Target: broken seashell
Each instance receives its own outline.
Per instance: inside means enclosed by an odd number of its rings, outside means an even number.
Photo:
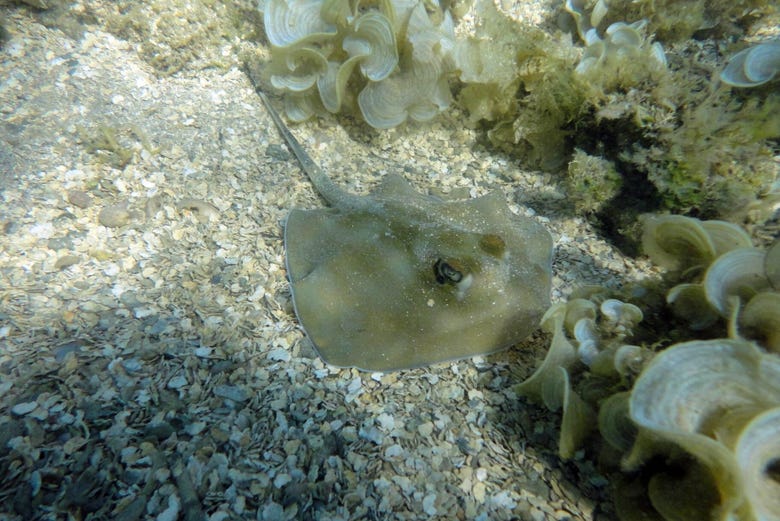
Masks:
[[[733,55],[720,75],[721,80],[728,85],[741,88],[758,86],[766,83],[773,79],[780,71],[780,42],[767,42],[752,46]]]

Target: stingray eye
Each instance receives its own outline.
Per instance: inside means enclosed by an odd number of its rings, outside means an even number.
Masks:
[[[434,273],[437,283],[442,284],[449,283],[458,284],[463,278],[463,273],[455,268],[450,264],[439,257],[433,265]]]

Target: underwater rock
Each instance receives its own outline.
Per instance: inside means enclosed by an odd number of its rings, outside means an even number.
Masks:
[[[123,226],[129,222],[131,215],[128,209],[128,201],[124,201],[116,204],[106,206],[102,208],[98,215],[98,221],[101,225],[112,228],[115,228]]]
[[[425,122],[450,105],[451,97],[446,79],[452,68],[451,52],[454,45],[454,26],[450,14],[435,2],[392,0],[369,6],[354,4],[346,0],[268,0],[264,12],[264,26],[272,47],[272,57],[270,66],[272,86],[288,93],[285,110],[291,119],[298,121],[308,118],[321,107],[330,112],[337,113],[356,97],[347,91],[354,88],[357,93],[357,106],[366,122],[376,128],[391,128],[410,118]]]
[[[759,86],[771,81],[780,71],[780,42],[767,42],[752,46],[733,55],[726,66],[720,74],[721,81],[731,86],[745,88]]]

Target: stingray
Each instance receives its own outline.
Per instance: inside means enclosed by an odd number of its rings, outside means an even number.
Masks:
[[[294,308],[300,324],[322,358],[331,365],[386,372],[496,352],[518,343],[538,327],[539,320],[550,302],[552,243],[549,233],[537,222],[511,213],[501,192],[463,201],[447,201],[417,192],[400,175],[386,175],[373,193],[364,197],[342,190],[315,164],[283,122],[262,91],[257,90],[274,123],[316,189],[330,207],[307,210],[292,209],[286,221],[284,236],[287,268]]]

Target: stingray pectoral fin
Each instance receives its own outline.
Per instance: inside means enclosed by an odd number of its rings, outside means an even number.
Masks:
[[[427,252],[450,251],[455,255],[479,253],[479,233],[453,233],[448,226],[433,229],[431,224],[398,226],[388,225],[388,216],[369,212],[292,211],[286,229],[287,262],[294,304],[299,321],[324,360],[334,365],[374,371],[387,371],[414,367],[497,351],[516,343],[533,331],[549,301],[549,269],[512,256],[510,251],[498,258],[492,254],[484,254],[479,269],[468,275],[472,279],[468,291],[461,293],[456,285],[437,282],[434,267],[438,259]]]

